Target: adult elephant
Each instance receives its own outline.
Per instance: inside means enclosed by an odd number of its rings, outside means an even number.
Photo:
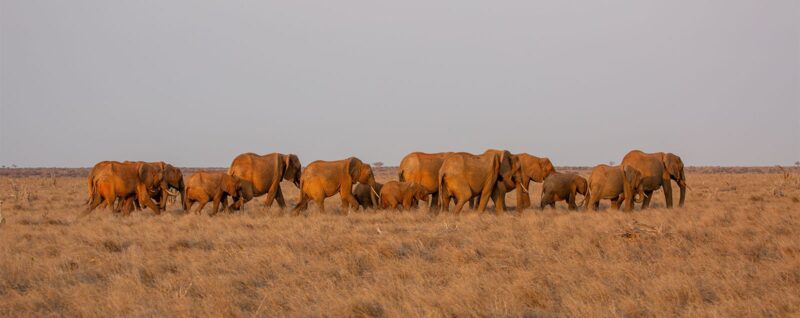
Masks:
[[[549,158],[545,157],[539,157],[524,153],[514,154],[518,159],[520,166],[520,178],[516,184],[517,196],[517,206],[520,211],[531,206],[530,192],[529,191],[531,181],[539,183],[542,183],[548,176],[556,171]]]
[[[153,164],[159,164],[163,169],[163,176],[166,188],[162,191],[153,195],[152,197],[155,201],[159,202],[159,206],[162,210],[166,209],[168,195],[169,196],[176,194],[180,194],[180,201],[183,209],[186,210],[186,206],[184,201],[185,193],[185,185],[183,175],[180,169],[172,165],[161,162]]]
[[[521,169],[519,157],[505,150],[488,149],[483,154],[493,154],[499,156],[503,160],[508,159],[510,163],[512,173],[510,178],[499,178],[492,192],[491,198],[495,205],[495,209],[497,213],[506,209],[505,200],[506,194],[517,187],[521,179],[520,171]],[[522,207],[518,204],[515,209],[519,212],[522,211]],[[519,191],[517,195],[521,195]]]
[[[301,165],[298,157],[293,154],[288,154],[272,153],[264,155],[258,155],[254,153],[244,153],[237,156],[233,161],[228,171],[229,175],[238,177],[252,185],[252,195],[246,193],[243,198],[234,205],[234,209],[240,209],[241,205],[255,197],[267,194],[265,202],[266,207],[271,207],[273,201],[277,201],[280,208],[285,208],[286,204],[282,192],[280,184],[281,180],[292,181],[299,189],[300,185]]]
[[[438,179],[438,174],[444,160],[452,152],[431,153],[417,152],[413,152],[406,155],[402,160],[399,167],[398,180],[402,182],[411,182],[420,185],[425,192],[431,197],[429,209],[433,210],[438,208],[439,200],[438,192],[439,190]]]
[[[667,208],[672,208],[673,204],[671,180],[675,180],[680,188],[680,194],[679,207],[684,207],[686,188],[686,180],[684,170],[684,165],[680,157],[671,153],[657,152],[659,153],[645,153],[639,150],[633,150],[624,156],[621,166],[632,166],[642,174],[642,186],[644,191],[645,197],[642,204],[642,209],[648,208],[650,202],[652,193],[659,188],[663,187]],[[626,179],[624,182],[624,211],[632,211],[634,207],[633,185]]]
[[[152,209],[156,214],[160,214],[161,208],[152,201],[151,194],[163,191],[167,191],[163,176],[163,166],[156,163],[138,162],[106,162],[96,165],[91,174],[92,180],[89,189],[91,195],[88,209],[83,214],[87,214],[105,201],[111,208],[117,199],[125,203],[122,209],[126,216],[130,211],[133,198],[137,199],[139,203]]]
[[[455,198],[456,202],[455,213],[459,215],[464,205],[474,197],[479,196],[479,202],[477,208],[481,212],[485,211],[488,200],[493,194],[497,195],[497,187],[499,183],[504,184],[509,180],[513,180],[513,175],[519,171],[514,171],[510,151],[488,151],[480,155],[475,155],[462,152],[450,154],[444,161],[440,169],[438,176],[439,192],[441,207],[445,211],[449,209],[450,198]],[[497,209],[495,213],[500,213],[501,209]]]
[[[309,200],[314,200],[319,209],[324,212],[324,199],[340,193],[343,209],[349,210],[351,206],[358,210],[358,203],[352,193],[352,186],[356,183],[369,185],[372,189],[371,202],[372,206],[378,206],[377,194],[375,190],[376,183],[372,168],[354,156],[343,160],[333,161],[315,161],[309,164],[303,171],[300,178],[300,186],[301,196],[300,200],[294,209],[296,213],[307,209]]]

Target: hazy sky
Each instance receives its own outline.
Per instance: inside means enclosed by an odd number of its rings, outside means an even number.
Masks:
[[[678,153],[688,165],[760,165],[791,164],[800,159],[800,1],[461,1],[108,1],[58,1],[0,0],[0,164],[26,166],[90,166],[99,160],[162,160],[183,166],[226,166],[240,152],[296,152],[304,164],[317,159],[333,160],[355,155],[368,162],[382,161],[393,166],[409,151],[482,151],[490,147],[547,156],[558,165],[590,165],[620,160],[629,149]]]

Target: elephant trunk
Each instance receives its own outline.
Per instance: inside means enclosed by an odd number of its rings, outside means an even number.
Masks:
[[[636,203],[642,203],[644,200],[645,196],[644,191],[642,187],[640,187],[637,193],[636,198],[634,201]]]
[[[628,212],[633,211],[634,199],[634,195],[633,191],[632,186],[627,177],[628,176],[623,176],[623,190],[624,200],[623,204],[624,206],[623,211]]]

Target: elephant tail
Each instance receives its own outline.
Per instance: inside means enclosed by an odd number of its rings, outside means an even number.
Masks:
[[[443,211],[449,207],[444,207],[445,203],[449,203],[449,194],[447,189],[446,186],[444,178],[445,178],[445,174],[441,171],[440,170],[438,177],[438,187],[439,205],[440,207]]]
[[[405,182],[404,173],[404,172],[401,168],[398,173],[398,180],[401,182]]]
[[[88,197],[85,204],[91,204],[91,202],[94,196],[95,191],[93,174],[91,171],[90,173],[87,179],[88,179]]]

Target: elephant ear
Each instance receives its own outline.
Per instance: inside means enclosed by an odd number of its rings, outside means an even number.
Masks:
[[[624,176],[631,184],[634,184],[634,182],[637,178],[641,178],[641,174],[637,169],[632,166],[628,165],[626,165],[622,167]]]
[[[153,169],[150,164],[142,163],[137,163],[138,169],[137,168],[138,172],[139,179],[147,184],[148,184],[152,181],[151,174],[152,176],[152,171]]]
[[[682,161],[680,157],[671,153],[664,153],[663,158],[664,164],[671,177],[676,180],[681,180],[683,168],[684,167]]]
[[[345,168],[345,173],[351,177],[352,182],[359,179],[361,171],[361,166],[363,165],[362,161],[355,157],[351,157],[346,159]]]
[[[294,154],[283,155],[284,167],[284,178],[287,180],[293,180],[297,178],[300,174],[301,166],[298,156]]]

